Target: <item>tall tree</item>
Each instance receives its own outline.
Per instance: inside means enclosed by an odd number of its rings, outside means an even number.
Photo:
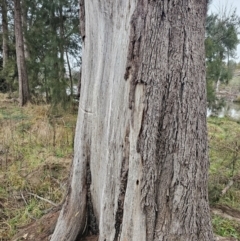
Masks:
[[[17,63],[18,71],[19,91],[19,97],[20,105],[22,106],[26,104],[29,100],[30,99],[28,81],[27,70],[25,61],[24,48],[23,33],[21,17],[21,9],[20,0],[14,0],[14,19],[15,31],[16,47]]]
[[[6,0],[2,0],[1,2],[2,16],[2,36],[3,34],[2,48],[3,64],[3,68],[7,66],[6,65],[8,60],[8,50],[9,52],[8,45],[8,26],[7,11],[7,7]]]
[[[75,151],[71,176],[71,184],[54,233],[51,240],[56,241],[66,240],[71,241],[75,240],[78,234],[97,234],[100,241],[117,240],[127,240],[150,241],[154,240],[177,241],[213,241],[207,191],[208,163],[206,117],[205,55],[204,51],[206,0],[165,0],[161,1],[133,0],[100,0],[86,1],[80,0],[80,4],[85,7],[80,12],[85,20],[81,27],[84,42],[81,95],[75,141]]]
[[[28,2],[26,0],[22,0],[22,4],[21,6],[22,12],[21,16],[22,14],[22,19],[23,35],[24,47],[24,51],[25,59],[29,59],[30,58],[30,54],[29,54],[27,41],[25,36],[27,32],[28,28],[28,23],[27,19],[29,6],[28,7]]]
[[[79,37],[78,25],[79,21],[78,16],[78,2],[75,0],[58,0],[52,1],[40,0],[36,1],[24,0],[25,12],[28,10],[27,19],[25,16],[25,37],[29,54],[28,53],[29,58],[27,62],[29,80],[31,94],[38,96],[39,92],[44,93],[47,98],[47,101],[51,101],[52,104],[60,104],[64,105],[68,100],[66,92],[68,85],[71,86],[71,82],[68,80],[65,68],[64,54],[67,54],[69,58],[76,57],[80,60],[80,44],[79,40],[75,40]],[[72,61],[70,63],[70,68]]]

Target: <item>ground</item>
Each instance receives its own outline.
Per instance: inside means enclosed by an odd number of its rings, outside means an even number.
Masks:
[[[54,208],[58,207],[63,201],[67,185],[68,175],[72,160],[73,150],[73,142],[75,130],[76,116],[76,112],[72,112],[70,107],[67,112],[59,107],[53,109],[47,105],[32,105],[30,104],[26,107],[20,108],[15,98],[9,98],[9,94],[0,94],[0,193],[0,240],[10,240],[18,231],[23,229],[31,223],[47,214]],[[56,217],[56,215],[50,217]]]
[[[66,192],[68,180],[68,175],[71,164],[73,152],[73,143],[75,130],[76,112],[54,109],[47,105],[30,105],[20,109],[15,98],[11,98],[6,94],[0,94],[0,192],[0,240],[11,240],[44,241],[49,239],[54,229]],[[209,180],[209,193],[214,231],[217,236],[217,240],[240,240],[240,133],[240,123],[227,117],[223,118],[209,117],[208,122],[210,163]],[[240,93],[238,84],[239,82],[236,76],[232,85],[225,87],[226,91],[233,89]],[[91,236],[80,239],[82,241],[97,241],[97,236]],[[225,88],[221,86],[221,92]]]

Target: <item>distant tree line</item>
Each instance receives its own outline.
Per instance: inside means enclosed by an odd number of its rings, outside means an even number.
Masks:
[[[0,0],[1,7],[0,11],[2,22],[1,28],[0,83],[0,91],[12,93],[19,90],[19,100],[21,105],[25,105],[29,101],[36,102],[43,101],[54,105],[61,104],[65,104],[74,95],[74,82],[76,85],[80,78],[72,71],[76,66],[79,72],[81,62],[81,44],[79,32],[79,19],[78,14],[79,8],[77,0],[38,0],[34,1],[30,0],[15,1]]]
[[[207,73],[206,77],[207,83],[207,97],[209,106],[215,105],[216,97],[216,91],[218,91],[218,87],[219,83],[223,82],[227,84],[229,80],[233,77],[234,70],[236,66],[236,62],[234,60],[236,57],[236,50],[239,43],[238,35],[239,31],[240,23],[240,17],[236,14],[236,10],[227,9],[227,7],[223,7],[221,12],[217,14],[212,13],[207,16],[206,23],[206,36],[205,40],[206,58],[206,67]]]
[[[81,42],[79,32],[79,20],[78,13],[79,9],[78,0],[38,0],[34,1],[30,0],[0,0],[1,6],[0,12],[2,21],[1,29],[0,70],[0,91],[12,93],[18,90],[20,103],[22,105],[26,104],[30,99],[34,102],[43,101],[54,105],[59,104],[65,105],[74,94],[74,82],[76,86],[80,76],[73,72],[73,67],[80,69],[81,63]],[[236,10],[228,11],[226,9],[221,13],[208,15],[206,21],[206,33],[205,46],[206,50],[207,86],[207,94],[209,106],[215,103],[217,86],[220,81],[227,83],[232,77],[234,68],[236,64],[233,59],[236,57],[236,49],[239,42],[238,35],[238,31],[240,24],[240,17],[237,16]],[[74,58],[76,66],[72,66]]]

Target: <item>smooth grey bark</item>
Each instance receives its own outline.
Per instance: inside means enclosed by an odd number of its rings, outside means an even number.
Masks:
[[[24,51],[24,47],[23,34],[21,16],[21,10],[20,1],[18,0],[14,0],[14,21],[15,29],[16,49],[17,63],[18,71],[19,91],[19,97],[20,105],[22,106],[26,104],[29,100],[30,99],[28,81],[27,71],[26,67]]]
[[[84,6],[84,21],[81,25],[84,35],[82,77],[82,83],[74,150],[74,155],[69,192],[58,220],[52,241],[75,240],[78,234],[99,234],[99,241],[121,240],[152,241],[213,241],[207,189],[208,167],[206,112],[205,61],[204,49],[205,17],[207,4],[206,0],[165,0],[161,1],[133,0],[120,1],[100,0],[85,1],[80,0],[80,6]]]
[[[7,11],[7,7],[6,0],[2,0],[1,2],[2,14],[2,32],[3,36],[2,47],[3,53],[2,51],[3,63],[3,68],[7,66],[6,65],[8,60],[8,50],[9,52],[8,43],[8,26]]]

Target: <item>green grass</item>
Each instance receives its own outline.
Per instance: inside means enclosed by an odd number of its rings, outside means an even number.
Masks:
[[[214,232],[215,234],[219,235],[219,236],[236,238],[236,239],[240,240],[240,224],[237,223],[228,219],[223,218],[217,215],[213,215],[212,217],[212,221]]]
[[[65,111],[57,117],[51,114],[49,106],[45,105],[38,106],[36,105],[29,105],[23,108],[18,107],[16,104],[4,101],[5,96],[1,95],[0,100],[0,125],[4,128],[0,128],[0,203],[4,208],[0,209],[0,239],[4,238],[9,241],[19,228],[42,216],[46,210],[54,206],[32,194],[36,195],[57,204],[61,202],[65,193],[66,183],[72,158],[73,148],[73,142],[75,131],[76,115]]]
[[[240,124],[233,120],[226,118],[208,118],[208,127],[209,149],[210,164],[209,177],[209,193],[210,205],[214,207],[216,205],[224,205],[235,209],[240,210],[240,137]],[[224,237],[233,237],[240,240],[240,224],[235,221],[231,221],[227,219],[224,219],[218,216],[214,215],[212,221],[215,233]],[[223,196],[222,191],[228,184],[233,179],[233,184]]]

